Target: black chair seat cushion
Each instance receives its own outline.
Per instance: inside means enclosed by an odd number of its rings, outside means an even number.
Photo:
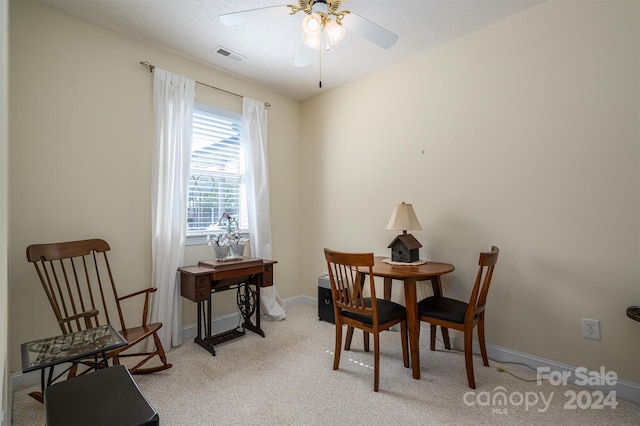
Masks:
[[[385,323],[397,318],[406,319],[406,311],[405,307],[397,303],[383,299],[377,299],[378,319],[380,324]],[[372,315],[365,315],[349,311],[345,309],[342,309],[341,314],[346,317],[368,324],[373,325],[373,319]],[[371,307],[371,298],[364,298],[364,305],[367,307]]]
[[[464,319],[468,304],[464,302],[457,300],[444,297],[431,296],[421,300],[418,304],[418,312],[421,317],[426,316],[460,324],[464,324]]]

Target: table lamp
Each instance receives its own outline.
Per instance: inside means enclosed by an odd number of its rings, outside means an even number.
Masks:
[[[390,263],[410,263],[419,262],[419,248],[422,246],[413,235],[407,234],[407,230],[423,230],[417,218],[412,205],[403,202],[394,206],[391,217],[386,228],[388,230],[402,230],[403,233],[395,237],[393,241],[387,246],[391,249],[391,254]]]

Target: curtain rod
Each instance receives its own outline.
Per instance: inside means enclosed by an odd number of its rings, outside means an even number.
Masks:
[[[196,80],[195,83],[216,90],[232,95],[243,98],[245,96],[224,89],[207,84]],[[151,73],[152,72],[154,71],[155,66],[151,64],[147,61],[140,61],[139,63],[144,67],[149,69]],[[269,107],[272,105],[268,102],[264,102],[265,107]]]

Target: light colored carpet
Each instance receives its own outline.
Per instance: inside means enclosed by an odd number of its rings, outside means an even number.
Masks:
[[[537,385],[535,372],[522,367],[491,362],[491,367],[484,367],[479,357],[475,357],[476,391],[468,389],[462,352],[443,350],[428,351],[428,338],[421,337],[421,380],[413,380],[410,369],[403,368],[399,333],[391,331],[381,334],[381,358],[380,391],[373,393],[373,355],[363,351],[362,332],[355,333],[351,351],[343,351],[339,371],[332,370],[335,325],[318,320],[316,308],[300,304],[287,309],[287,320],[276,322],[264,321],[262,325],[267,337],[262,338],[249,331],[245,336],[217,346],[217,356],[213,357],[198,345],[188,342],[167,353],[174,368],[147,376],[134,376],[139,387],[158,412],[161,425],[442,425],[640,425],[640,406],[620,399],[615,409],[565,408],[568,398],[565,393],[585,390],[574,386],[552,386],[547,383]],[[26,394],[35,388],[14,391],[13,425],[44,425],[44,407]],[[491,399],[501,391],[508,397],[506,405],[491,405]],[[534,395],[539,398],[537,404],[527,407],[522,398],[534,403]],[[547,409],[540,396],[552,401]],[[499,366],[514,374],[496,371]]]

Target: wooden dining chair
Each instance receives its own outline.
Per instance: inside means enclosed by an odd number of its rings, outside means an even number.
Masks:
[[[472,345],[473,329],[477,324],[480,350],[484,366],[489,366],[486,350],[484,323],[486,301],[494,269],[498,259],[499,251],[498,247],[492,246],[491,251],[479,253],[479,267],[469,301],[465,302],[441,296],[434,296],[425,298],[418,303],[418,312],[421,321],[430,323],[430,350],[435,351],[436,333],[436,326],[458,330],[464,332],[464,351],[466,368],[469,388],[476,389],[473,367]]]
[[[132,374],[143,374],[161,371],[173,366],[168,362],[157,331],[162,327],[162,323],[148,323],[149,295],[157,290],[153,288],[148,288],[122,296],[118,293],[107,255],[110,248],[106,241],[99,239],[91,239],[79,241],[30,245],[26,251],[28,261],[33,263],[62,333],[65,334],[106,324],[112,324],[127,341],[128,345],[107,353],[107,357],[116,365],[120,364],[120,357],[136,356],[135,365],[127,366]],[[125,323],[125,313],[121,303],[135,296],[143,296],[144,302],[140,321],[134,326]],[[145,349],[126,351],[148,340],[151,351]],[[70,368],[69,377],[77,375],[77,363]],[[90,361],[83,361],[86,366],[95,367]],[[146,364],[157,356],[157,362]]]
[[[362,329],[368,342],[368,333],[373,334],[374,342],[374,392],[379,391],[380,357],[380,344],[379,340],[380,332],[388,329],[396,324],[400,324],[400,331],[404,366],[409,368],[406,310],[404,306],[391,301],[376,298],[374,279],[372,268],[374,264],[374,258],[373,253],[350,253],[340,252],[325,248],[324,251],[328,269],[334,305],[336,331],[333,369],[337,370],[339,366],[342,342],[342,331],[343,325],[347,325],[348,330],[345,342],[345,351],[350,349],[351,338],[354,328]],[[370,297],[364,297],[365,283],[367,276],[370,292]],[[369,268],[367,275],[358,272],[359,267]],[[368,344],[365,345],[365,350],[368,350]]]

